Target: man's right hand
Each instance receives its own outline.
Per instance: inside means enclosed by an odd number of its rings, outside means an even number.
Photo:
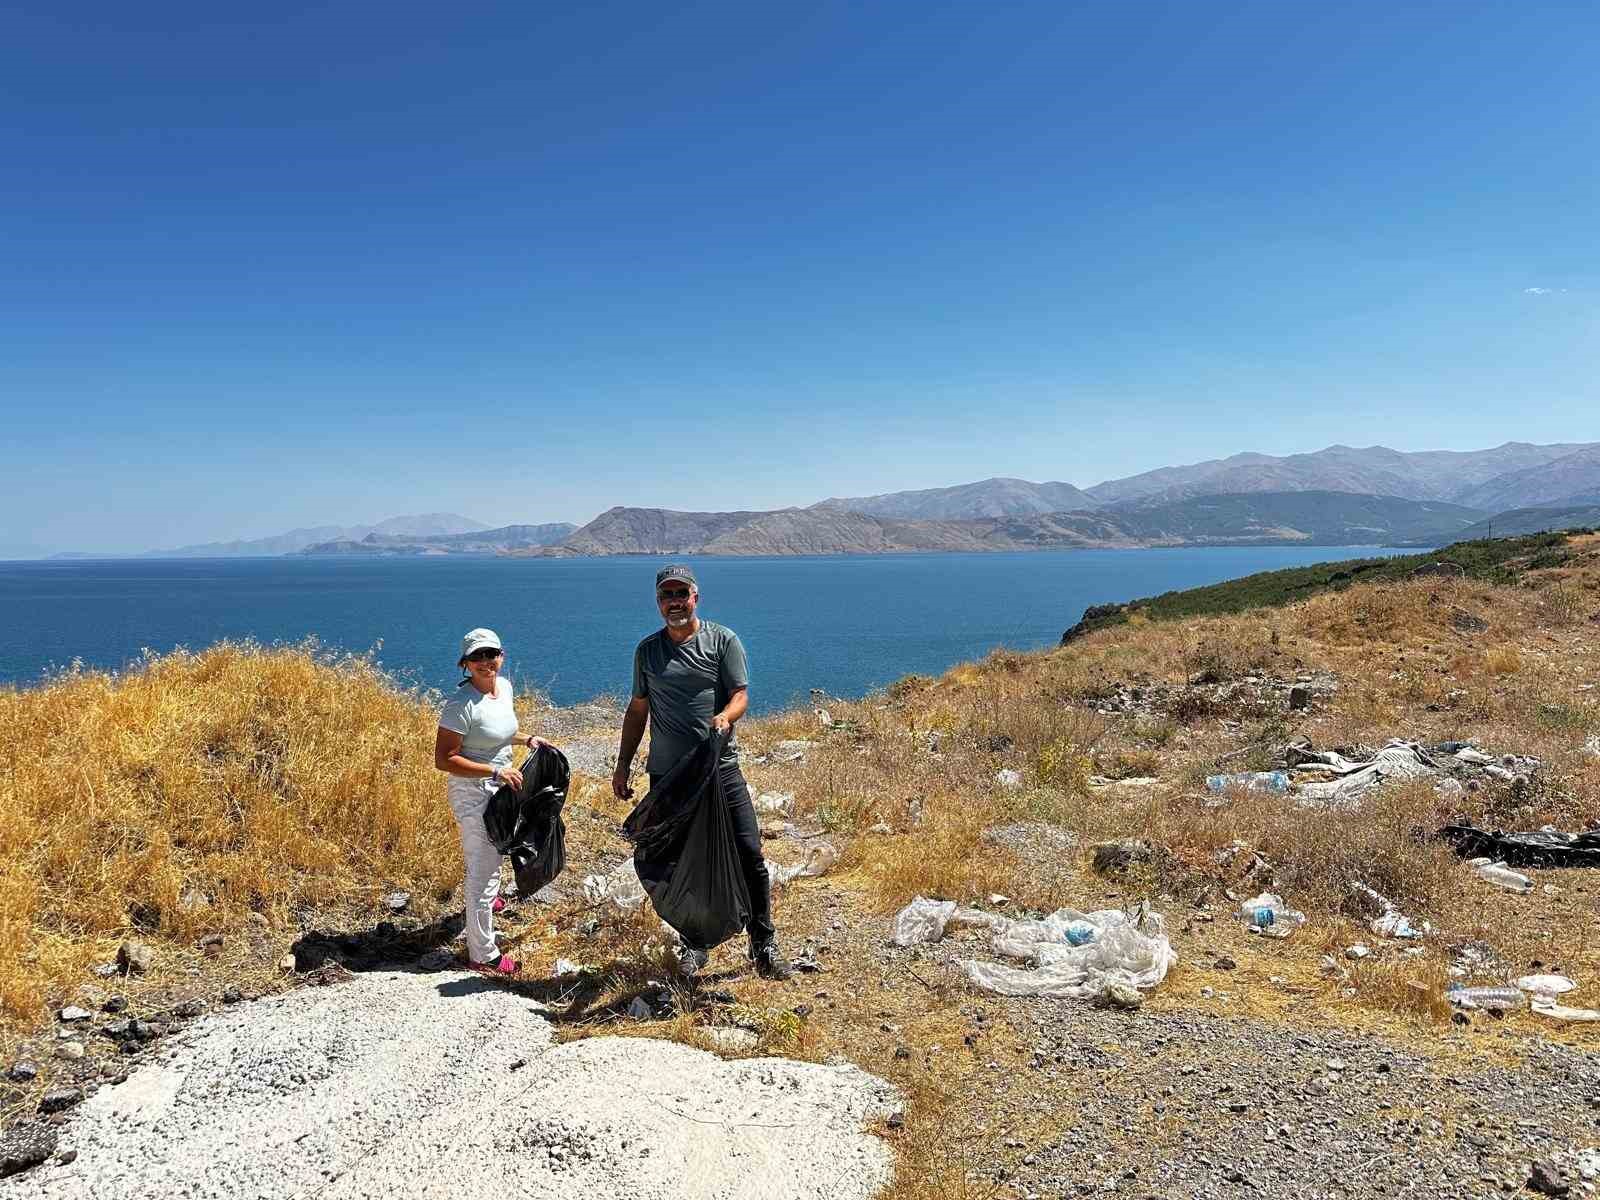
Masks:
[[[619,799],[631,799],[634,793],[629,783],[629,771],[627,767],[618,767],[613,775],[612,782],[614,795]]]

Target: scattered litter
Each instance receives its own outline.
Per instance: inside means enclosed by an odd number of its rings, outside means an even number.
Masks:
[[[1139,776],[1114,779],[1093,774],[1087,781],[1089,786],[1096,789],[1138,789],[1156,786],[1159,782],[1158,777],[1146,776]]]
[[[767,868],[772,883],[776,885],[786,884],[794,879],[802,877],[817,877],[826,873],[837,861],[838,852],[832,844],[824,842],[812,845],[804,862],[791,866],[784,866],[768,861]]]
[[[1304,913],[1287,907],[1280,896],[1273,893],[1263,893],[1241,904],[1238,915],[1245,922],[1251,932],[1274,938],[1286,938],[1307,921]]]
[[[1573,1023],[1600,1023],[1600,1010],[1575,1008],[1557,1004],[1544,995],[1535,995],[1530,1006],[1533,1012],[1552,1019]]]
[[[965,960],[961,964],[970,982],[980,989],[1006,995],[1075,998],[1105,997],[1115,1002],[1113,989],[1148,990],[1160,984],[1178,958],[1164,932],[1163,918],[1142,903],[1131,914],[1116,909],[1085,913],[1063,908],[1039,920],[998,920],[991,927],[994,953],[1032,963],[1037,969],[1028,970],[999,964]],[[1094,940],[1077,947],[1068,942],[1066,930],[1083,921],[1097,929]]]
[[[1450,975],[1461,978],[1474,973],[1492,971],[1498,966],[1494,950],[1484,941],[1469,941],[1454,947],[1452,951],[1452,964],[1449,969]]]
[[[793,793],[779,792],[759,794],[753,803],[757,813],[787,816],[794,815],[795,797]]]
[[[989,895],[988,900],[991,906],[1000,907],[1006,906],[1009,902],[1009,897],[998,893],[994,893]]]
[[[999,786],[1012,789],[1021,787],[1023,781],[1021,772],[1011,768],[1003,768],[996,772],[995,781]]]
[[[583,968],[577,963],[565,958],[557,958],[554,967],[554,973],[556,977],[581,974]]]
[[[1206,786],[1212,793],[1220,793],[1232,789],[1261,792],[1283,793],[1289,790],[1289,777],[1286,771],[1257,771],[1207,776]]]
[[[1360,881],[1351,881],[1352,891],[1376,906],[1379,914],[1370,924],[1371,931],[1381,936],[1405,939],[1420,939],[1431,931],[1431,925],[1425,921],[1419,926],[1413,924],[1392,901]]]
[[[1577,985],[1570,977],[1552,974],[1535,974],[1518,977],[1514,982],[1519,989],[1533,994],[1553,997],[1574,990]]]
[[[1490,831],[1467,824],[1452,824],[1439,829],[1438,836],[1452,844],[1457,854],[1471,858],[1489,856],[1516,867],[1600,867],[1600,832],[1594,831],[1578,834],[1563,832],[1548,826],[1538,831],[1506,833],[1499,830]]]
[[[1497,861],[1486,858],[1469,859],[1467,864],[1479,878],[1494,885],[1513,892],[1524,893],[1531,891],[1533,886],[1531,879],[1527,876],[1512,870],[1502,861]]]
[[[597,903],[608,900],[618,908],[628,912],[640,907],[647,896],[631,859],[606,875],[592,874],[585,876],[582,882],[582,892],[589,901]]]
[[[950,926],[992,926],[997,922],[1004,922],[1005,918],[984,913],[980,910],[958,907],[955,902],[926,899],[918,896],[896,916],[891,941],[899,947],[938,942]]]
[[[1354,961],[1358,961],[1370,956],[1372,953],[1371,948],[1362,943],[1357,943],[1346,948],[1345,953],[1346,958]]]
[[[1098,927],[1086,920],[1071,922],[1066,928],[1063,935],[1068,944],[1075,947],[1079,947],[1091,943],[1098,937],[1099,931]]]
[[[1317,751],[1306,745],[1291,745],[1285,753],[1289,770],[1309,776],[1334,775],[1334,779],[1309,779],[1305,782],[1296,781],[1294,791],[1305,802],[1336,807],[1351,806],[1386,781],[1421,778],[1441,773],[1442,768],[1419,743],[1393,739],[1366,761],[1349,759],[1333,751]]]
[[[1446,999],[1453,1005],[1460,1008],[1504,1011],[1528,1007],[1528,996],[1518,988],[1493,986],[1483,987],[1468,987],[1454,986],[1446,990]]]

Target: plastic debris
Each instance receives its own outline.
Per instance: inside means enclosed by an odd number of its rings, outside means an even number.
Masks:
[[[1492,831],[1460,823],[1445,826],[1438,831],[1438,836],[1451,843],[1457,854],[1467,858],[1490,857],[1514,867],[1600,867],[1600,830],[1574,834],[1546,826],[1537,831],[1513,832]]]
[[[958,907],[955,902],[926,899],[918,896],[896,916],[891,941],[896,946],[903,947],[940,941],[948,927],[965,925],[993,927],[996,922],[1005,922],[1003,918],[974,909]]]
[[[631,859],[607,875],[591,874],[584,877],[581,885],[584,896],[592,902],[609,901],[623,911],[631,911],[640,907],[646,898],[646,893]]]
[[[794,879],[802,877],[817,877],[826,873],[838,859],[838,850],[830,843],[822,842],[812,846],[804,862],[790,866],[784,866],[768,861],[767,866],[771,882],[776,885],[786,884]]]
[[[1098,937],[1099,931],[1097,927],[1088,920],[1071,922],[1064,931],[1064,939],[1070,945],[1076,947],[1088,944]]]
[[[1263,893],[1242,903],[1238,915],[1245,921],[1251,932],[1274,938],[1286,938],[1307,921],[1304,913],[1287,907],[1280,896],[1272,893]]]
[[[1600,1023],[1600,1010],[1575,1008],[1555,1003],[1547,995],[1534,995],[1530,1005],[1531,1011],[1548,1018],[1571,1023]]]
[[[1525,1008],[1529,1003],[1527,995],[1516,987],[1463,987],[1457,986],[1446,990],[1446,999],[1453,1005],[1460,1008],[1504,1011]]]
[[[1296,782],[1294,790],[1304,802],[1336,808],[1353,805],[1367,793],[1388,780],[1420,778],[1439,774],[1441,769],[1421,745],[1397,739],[1389,742],[1367,761],[1347,759],[1333,751],[1317,751],[1301,746],[1290,746],[1287,757],[1290,769],[1296,772],[1337,775],[1336,779]]]
[[[997,920],[991,924],[993,952],[1029,963],[1033,969],[969,960],[960,963],[970,983],[983,990],[1006,995],[1114,999],[1114,987],[1148,991],[1161,983],[1178,957],[1165,934],[1163,918],[1142,903],[1133,911],[1107,910],[1085,913],[1063,908],[1039,920]],[[1067,941],[1066,930],[1081,921],[1097,928],[1095,940],[1075,947]]]
[[[1486,858],[1468,859],[1468,864],[1480,879],[1507,890],[1522,893],[1531,892],[1533,885],[1531,879],[1527,876],[1512,870],[1502,861],[1497,861]]]
[[[1011,768],[1002,768],[996,773],[995,782],[1002,787],[1013,789],[1021,787],[1023,781],[1021,772]]]
[[[758,794],[754,802],[755,811],[760,814],[789,816],[793,814],[795,805],[794,793],[774,792]]]
[[[1370,956],[1372,953],[1371,948],[1362,943],[1357,943],[1346,948],[1345,953],[1346,958],[1355,962]]]
[[[1371,930],[1381,936],[1403,939],[1420,939],[1431,931],[1431,925],[1425,921],[1419,926],[1413,924],[1392,901],[1360,881],[1351,881],[1352,891],[1378,908],[1379,915],[1370,923]]]
[[[1555,996],[1574,990],[1577,986],[1576,982],[1565,976],[1553,974],[1532,974],[1517,978],[1514,982],[1519,989],[1536,995]]]
[[[1281,793],[1289,791],[1289,777],[1286,771],[1259,771],[1227,774],[1217,774],[1206,777],[1206,786],[1212,793],[1221,793],[1230,789],[1263,792]]]

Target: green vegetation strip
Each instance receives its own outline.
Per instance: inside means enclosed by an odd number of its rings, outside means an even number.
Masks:
[[[1121,604],[1096,605],[1086,610],[1082,620],[1063,635],[1062,644],[1091,632],[1126,622],[1135,611],[1153,620],[1175,620],[1193,616],[1230,614],[1293,603],[1323,592],[1341,590],[1356,583],[1403,581],[1438,564],[1453,564],[1463,576],[1499,584],[1513,584],[1525,571],[1560,566],[1569,559],[1568,536],[1593,531],[1585,529],[1459,542],[1430,553],[1338,561],[1260,573],[1204,587],[1166,593]]]

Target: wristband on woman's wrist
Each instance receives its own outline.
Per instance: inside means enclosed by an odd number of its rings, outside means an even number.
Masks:
[[[493,782],[498,783],[500,782],[500,768],[494,765],[491,769],[491,773],[490,777]]]

